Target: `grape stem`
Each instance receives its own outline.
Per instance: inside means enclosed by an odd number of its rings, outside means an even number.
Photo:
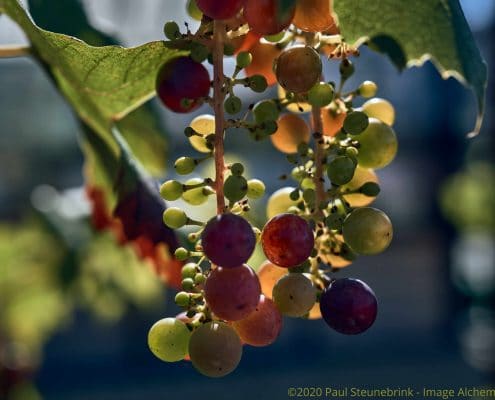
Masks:
[[[316,197],[315,200],[315,209],[314,214],[320,218],[323,218],[323,213],[320,207],[321,203],[325,202],[326,197],[324,185],[323,170],[323,166],[325,155],[323,131],[323,124],[321,114],[321,108],[313,106],[312,109],[312,123],[315,136],[315,169],[314,180]]]
[[[5,46],[0,46],[0,58],[13,58],[26,56],[31,54],[31,49],[29,46],[11,45],[3,45]]]
[[[213,104],[215,119],[215,137],[214,144],[215,166],[215,185],[217,204],[217,214],[222,214],[225,210],[224,189],[223,191],[225,167],[224,156],[224,138],[225,122],[223,106],[225,97],[224,86],[225,79],[223,69],[223,58],[225,30],[225,23],[216,19],[214,22],[213,45],[213,87],[214,93]]]

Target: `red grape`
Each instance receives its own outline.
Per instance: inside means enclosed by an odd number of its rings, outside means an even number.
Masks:
[[[314,85],[320,81],[322,70],[322,63],[318,52],[313,48],[309,46],[295,46],[281,53],[275,64],[275,73],[278,81],[282,87],[288,91],[300,93],[309,91]]]
[[[261,292],[260,284],[257,275],[248,265],[244,264],[235,268],[225,268],[219,267],[211,271],[205,283],[204,289],[205,295],[205,299],[212,312],[219,318],[229,321],[236,321],[247,317],[250,313],[254,311],[258,303]]]
[[[253,252],[256,242],[256,238],[251,226],[243,217],[228,213],[219,215],[211,219],[207,224],[202,234],[201,240],[204,252],[211,262],[219,266],[227,268],[238,267],[247,261]]]
[[[259,302],[254,311],[245,318],[239,321],[234,322],[233,326],[244,343],[254,346],[266,346],[274,342],[280,333],[282,326],[282,316],[273,302],[273,301],[261,294]]]
[[[222,20],[228,19],[234,17],[240,10],[242,6],[243,0],[196,0],[197,6],[204,14],[213,19]]]
[[[210,88],[210,78],[207,70],[203,65],[194,61],[188,57],[180,57],[170,60],[162,66],[156,82],[156,90],[159,97],[165,106],[171,110],[178,113],[185,113],[190,112],[200,107],[202,103],[202,99],[208,96]]]
[[[261,35],[272,35],[282,31],[289,26],[294,16],[295,10],[295,1],[269,0],[246,0],[244,7],[244,15],[252,31]],[[287,5],[282,3],[290,3]]]
[[[364,332],[374,323],[377,313],[377,301],[375,295],[370,287],[360,280],[348,278],[335,280],[322,294],[320,300],[320,308],[323,318],[330,327],[341,333],[350,335]]]
[[[270,261],[279,266],[287,268],[294,267],[305,261],[310,255],[314,245],[314,238],[312,230],[307,221],[300,217],[292,214],[281,214],[269,220],[263,229],[261,240],[262,246],[265,254]]]

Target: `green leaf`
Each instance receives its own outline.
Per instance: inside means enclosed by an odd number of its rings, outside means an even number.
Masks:
[[[101,135],[117,150],[110,133],[110,126],[115,121],[120,120],[155,95],[155,77],[160,66],[165,62],[184,53],[166,47],[165,42],[151,42],[138,47],[128,49],[116,46],[93,47],[75,38],[47,31],[36,26],[25,9],[15,0],[0,0],[0,8],[23,29],[37,55],[50,69],[62,92],[72,105],[79,116],[85,123]]]
[[[445,79],[452,77],[474,90],[478,105],[478,117],[473,131],[470,136],[477,135],[481,127],[484,111],[487,82],[487,67],[477,47],[458,0],[411,0],[407,1],[387,0],[364,1],[360,0],[334,0],[334,9],[338,17],[341,33],[348,43],[355,43],[359,45],[367,41],[372,40],[372,47],[387,53],[399,68],[419,66],[430,59]]]

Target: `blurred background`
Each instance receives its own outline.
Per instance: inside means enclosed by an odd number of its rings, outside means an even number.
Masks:
[[[145,262],[139,260],[131,249],[118,245],[111,234],[93,232],[89,223],[89,205],[84,194],[82,172],[83,157],[78,146],[79,126],[71,111],[38,64],[28,59],[0,60],[0,399],[19,400],[54,399],[110,399],[185,398],[201,394],[202,399],[284,399],[291,386],[457,388],[461,386],[493,387],[495,383],[495,193],[493,67],[495,27],[495,3],[491,0],[462,0],[463,9],[490,70],[484,127],[478,137],[468,140],[466,136],[474,122],[476,107],[473,95],[452,78],[444,82],[430,63],[399,73],[387,59],[364,48],[356,64],[356,74],[349,82],[350,88],[369,78],[379,85],[378,96],[392,101],[397,111],[395,127],[400,143],[398,156],[390,166],[378,172],[383,190],[374,204],[385,211],[394,222],[395,236],[390,249],[378,256],[361,258],[338,274],[363,279],[373,288],[379,300],[379,316],[372,329],[354,338],[337,334],[320,321],[285,319],[283,332],[276,343],[266,348],[245,347],[242,362],[234,373],[217,381],[201,376],[186,362],[166,365],[152,356],[146,345],[147,330],[157,319],[177,314],[173,290],[166,290]],[[182,2],[155,0],[138,1],[129,0],[31,0],[33,17],[42,27],[70,34],[75,25],[88,23],[108,36],[104,39],[128,46],[161,39],[165,20],[190,21]],[[250,176],[264,179],[269,193],[286,184],[276,178],[290,170],[284,156],[275,152],[269,141],[245,146],[245,136],[231,134],[227,141],[228,161],[241,157]],[[169,146],[168,166],[180,155],[193,154],[181,132],[194,115],[175,115],[153,105],[158,111]],[[0,17],[0,44],[26,43],[21,31],[5,17]],[[255,208],[255,219],[263,221],[266,195]],[[337,79],[337,65],[327,65],[326,78]],[[247,104],[258,99],[246,91]]]

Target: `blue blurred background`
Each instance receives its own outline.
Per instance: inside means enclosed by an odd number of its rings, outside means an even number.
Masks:
[[[364,48],[356,64],[357,73],[348,84],[353,87],[366,78],[377,82],[380,96],[394,103],[397,113],[395,127],[400,143],[399,155],[390,166],[378,172],[383,190],[375,204],[391,217],[396,232],[392,246],[383,255],[361,258],[338,274],[363,279],[373,288],[379,300],[379,316],[373,328],[358,337],[345,337],[328,329],[322,321],[285,319],[281,337],[268,348],[246,347],[239,369],[221,380],[212,380],[198,375],[189,363],[163,364],[152,356],[146,345],[146,334],[154,320],[177,313],[172,290],[165,291],[141,262],[115,245],[110,236],[93,237],[85,220],[89,207],[83,196],[82,159],[77,140],[79,128],[69,108],[39,66],[29,59],[0,60],[0,264],[0,323],[7,321],[19,331],[18,339],[0,331],[0,365],[3,370],[0,385],[20,383],[9,399],[175,399],[199,396],[204,399],[285,399],[288,387],[307,386],[411,387],[456,388],[463,386],[492,387],[495,383],[495,262],[494,203],[493,38],[495,34],[495,2],[491,0],[463,0],[462,5],[490,71],[485,121],[481,134],[472,140],[465,139],[474,122],[476,109],[473,95],[452,78],[444,82],[430,63],[399,73],[387,59]],[[181,1],[83,0],[82,4],[91,24],[127,46],[160,39],[165,20],[190,21]],[[229,154],[241,153],[250,175],[264,179],[269,193],[284,185],[276,178],[289,170],[284,155],[276,154],[269,142],[250,145],[248,152],[240,137],[230,137],[227,143]],[[190,152],[181,130],[193,117],[159,111],[169,142],[169,163]],[[62,265],[82,265],[81,282],[69,293],[52,279]],[[23,35],[13,23],[0,16],[0,44],[25,43]],[[69,11],[76,0],[31,1],[45,5],[36,11],[45,22],[56,12],[55,4]],[[24,275],[13,277],[12,270],[30,264]],[[61,255],[46,257],[47,249],[65,248]],[[336,77],[336,65],[328,65],[327,78]],[[81,251],[75,243],[85,243]]]

